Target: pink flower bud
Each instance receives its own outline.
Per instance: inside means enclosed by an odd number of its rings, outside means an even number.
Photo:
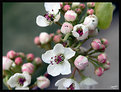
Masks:
[[[11,50],[7,53],[7,57],[11,59],[14,59],[16,56],[16,52],[12,50]]]
[[[94,10],[92,9],[88,9],[87,12],[87,14],[92,15],[94,12]]]
[[[105,71],[109,69],[110,69],[110,62],[109,61],[105,61],[107,62],[103,65],[104,71]]]
[[[63,8],[64,11],[66,11],[70,10],[71,6],[70,8],[70,5],[65,5]]]
[[[93,2],[89,2],[88,1],[87,6],[91,8],[95,7],[95,3]]]
[[[67,22],[63,23],[63,24],[61,28],[61,32],[64,34],[66,34],[72,31],[73,27],[73,25]]]
[[[105,53],[101,53],[103,54],[98,55],[98,62],[103,63],[105,63],[107,59],[107,55]]]
[[[3,70],[9,70],[12,65],[13,61],[7,57],[5,56],[3,56],[2,59],[2,64]]]
[[[101,44],[101,46],[100,50],[104,52],[105,50],[105,45]]]
[[[107,47],[109,44],[108,40],[104,38],[101,39],[102,44],[103,44]]]
[[[80,70],[83,70],[88,64],[88,59],[84,56],[80,55],[75,59],[74,63],[76,67]]]
[[[85,7],[85,4],[81,4],[78,6],[82,9],[86,8]]]
[[[42,61],[40,57],[36,57],[34,60],[36,64],[41,64],[42,62]]]
[[[22,72],[29,72],[27,73],[32,74],[34,71],[34,65],[31,63],[26,63],[22,65]]]
[[[54,35],[54,33],[51,33],[49,34],[50,36],[51,39]]]
[[[33,61],[34,57],[35,56],[31,53],[27,54],[27,60],[29,61]]]
[[[57,43],[61,41],[61,36],[63,35],[55,35],[53,39],[54,42]]]
[[[36,45],[40,45],[41,44],[38,36],[34,38],[34,42]]]
[[[80,8],[76,8],[75,11],[77,14],[81,14],[81,12],[82,12]]]
[[[45,32],[41,32],[39,36],[39,39],[41,44],[45,44],[49,42],[50,38],[49,34]]]
[[[95,41],[99,43],[101,43],[101,40],[99,39],[95,39],[92,41]]]
[[[65,13],[64,18],[68,21],[75,21],[77,16],[77,15],[73,10],[69,10]]]
[[[25,58],[25,54],[22,52],[18,52],[20,53],[17,53],[19,57]]]
[[[41,89],[47,88],[50,84],[50,80],[44,76],[41,76],[37,78],[37,86]]]
[[[101,43],[99,42],[94,41],[91,43],[91,47],[95,50],[99,50],[101,47]]]
[[[60,3],[61,9],[63,7],[63,3]]]
[[[61,30],[59,29],[55,32],[58,34],[62,33],[61,32]]]
[[[99,68],[95,69],[95,73],[97,76],[101,76],[104,72],[104,69],[101,67],[97,67]]]
[[[15,57],[15,64],[18,65],[22,64],[23,61],[21,57],[17,57],[16,59]]]

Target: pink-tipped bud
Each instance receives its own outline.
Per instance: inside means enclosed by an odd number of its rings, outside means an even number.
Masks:
[[[23,62],[22,58],[21,57],[17,57],[16,59],[15,57],[15,64],[18,65],[22,64]]]
[[[42,63],[42,61],[40,57],[36,57],[34,60],[37,65]]]
[[[81,12],[82,12],[80,8],[76,8],[75,11],[77,14],[81,14]]]
[[[44,76],[41,76],[37,78],[37,86],[41,89],[43,89],[49,87],[50,83],[50,80]]]
[[[61,30],[59,29],[55,32],[58,34],[62,33],[61,32]]]
[[[95,69],[95,73],[97,76],[101,76],[104,72],[104,69],[101,67],[97,67],[99,68]]]
[[[109,44],[108,40],[104,38],[101,39],[102,44],[106,46],[106,48]]]
[[[41,44],[38,36],[34,38],[34,42],[36,45],[40,45]]]
[[[92,41],[95,41],[99,43],[101,43],[101,40],[99,39],[95,39]]]
[[[105,45],[101,44],[100,52],[101,51],[103,51],[104,53],[105,49]]]
[[[90,15],[94,14],[94,10],[92,9],[88,9],[87,12],[88,15]]]
[[[85,7],[85,4],[81,4],[78,6],[82,9],[86,8]]]
[[[60,3],[61,9],[63,7],[63,3]]]
[[[34,71],[34,65],[31,63],[26,63],[22,65],[22,72],[29,72],[27,73],[32,74]]]
[[[101,47],[101,43],[100,42],[92,41],[91,46],[94,50],[99,50]]]
[[[50,34],[50,38],[54,37],[54,33],[50,33],[49,36]]]
[[[107,60],[105,64],[103,64],[104,71],[106,71],[106,70],[110,69],[110,62]]]
[[[29,61],[33,61],[34,57],[35,56],[31,53],[27,54],[27,60]]]
[[[49,34],[45,32],[41,32],[39,36],[39,39],[41,44],[45,44],[49,42],[50,38]]]
[[[76,67],[80,70],[83,70],[88,64],[88,59],[84,56],[80,55],[75,59],[74,63]]]
[[[61,40],[62,35],[55,35],[53,39],[53,40],[55,43],[59,43]]]
[[[75,11],[71,10],[69,10],[65,13],[64,18],[68,21],[75,21],[77,16],[77,12],[76,14]]]
[[[105,53],[101,53],[103,54],[98,55],[98,62],[103,63],[105,63],[107,60],[107,55]]]
[[[73,27],[73,25],[67,22],[64,22],[61,28],[61,32],[64,34],[66,34],[72,31]]]
[[[63,10],[66,11],[70,10],[71,6],[70,8],[70,5],[64,5]]]
[[[7,56],[8,58],[13,59],[16,57],[16,52],[12,50],[10,50],[9,52],[8,50]]]
[[[23,52],[19,52],[17,53],[19,57],[25,58],[25,54]]]
[[[95,7],[95,3],[93,2],[89,2],[88,1],[87,6],[91,8]]]

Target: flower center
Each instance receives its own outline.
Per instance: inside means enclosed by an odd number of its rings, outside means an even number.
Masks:
[[[77,33],[81,36],[83,35],[83,31],[81,27],[80,29],[77,29]]]
[[[66,89],[69,90],[74,90],[74,84],[73,83]]]
[[[52,57],[51,56],[51,61],[50,61],[53,66],[53,61],[57,64],[61,64],[64,60],[65,59],[63,54],[59,54],[59,55]]]
[[[54,15],[52,14],[45,14],[44,17],[49,21],[53,21],[54,19]]]
[[[26,80],[25,78],[19,78],[19,80],[18,81],[20,85],[23,85]]]

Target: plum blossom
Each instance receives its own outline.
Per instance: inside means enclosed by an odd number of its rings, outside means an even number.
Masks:
[[[55,86],[58,86],[58,89],[61,90],[79,90],[80,88],[79,84],[74,80],[69,78],[63,78],[59,80],[55,83]]]
[[[53,49],[54,50],[50,50],[46,51],[43,55],[42,53],[42,59],[44,62],[49,64],[49,67],[48,65],[47,70],[48,74],[53,75],[51,76],[56,76],[60,74],[65,75],[72,73],[71,72],[71,67],[69,61],[68,63],[68,59],[72,58],[75,54],[75,50],[74,52],[71,48],[66,48],[61,44],[57,43],[59,44],[56,44]]]
[[[59,1],[58,3],[44,3],[45,10],[48,12],[44,15],[45,16],[39,15],[37,16],[36,21],[37,25],[41,27],[45,27],[50,25],[54,22],[55,22],[59,21],[60,17],[59,9],[61,8],[60,5]]]
[[[12,76],[11,76],[7,82],[8,85],[12,88],[16,87],[17,88],[26,88],[31,82],[31,76],[26,72],[22,72],[24,73],[16,73]]]
[[[81,89],[88,89],[92,88],[99,83],[96,82],[96,81],[91,78],[87,77],[87,78],[81,81],[80,84]]]
[[[75,25],[72,32],[73,36],[77,38],[77,40],[83,40],[87,38],[88,36],[88,29],[85,25],[81,24],[76,24],[78,25]]]

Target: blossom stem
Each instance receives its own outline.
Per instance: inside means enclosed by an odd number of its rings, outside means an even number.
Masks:
[[[74,77],[76,71],[76,67],[75,67],[72,73],[71,78],[75,78]]]
[[[94,66],[96,68],[99,66],[97,62],[94,60],[88,57],[88,58],[90,61]],[[93,62],[92,63],[92,61],[93,61]],[[95,63],[94,64],[94,62],[95,62]]]
[[[64,38],[63,41],[64,43],[66,41],[71,34],[72,33],[67,33]]]
[[[85,78],[87,77],[80,71],[78,71],[80,70],[76,68],[76,69],[81,77],[83,81]]]
[[[89,55],[90,55],[98,52],[99,51],[94,51],[88,54]]]
[[[90,51],[94,49],[91,48],[89,49],[84,53],[86,54],[90,52]]]
[[[54,23],[60,26],[62,26],[62,24],[58,22],[56,22]]]

